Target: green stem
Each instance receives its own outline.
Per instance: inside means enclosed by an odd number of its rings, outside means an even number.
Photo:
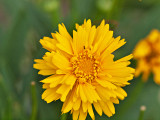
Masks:
[[[31,83],[31,87],[32,101],[32,109],[31,120],[36,120],[37,114],[37,103],[36,90],[35,83],[33,80]]]
[[[137,120],[143,120],[144,118],[144,113],[146,109],[146,107],[145,106],[141,106],[140,111],[139,119]]]
[[[65,113],[61,115],[61,120],[67,120],[67,113]]]

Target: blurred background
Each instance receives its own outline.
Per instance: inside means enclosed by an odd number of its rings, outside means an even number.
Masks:
[[[61,111],[62,103],[58,101],[48,104],[40,98],[43,91],[42,85],[39,81],[43,79],[43,76],[37,75],[37,70],[33,69],[33,60],[36,58],[41,58],[45,51],[40,44],[39,41],[43,36],[51,36],[50,33],[58,30],[58,24],[63,22],[71,35],[74,28],[75,30],[75,23],[82,24],[84,19],[91,19],[93,24],[98,25],[103,18],[111,25],[110,29],[114,30],[114,36],[120,36],[126,39],[127,44],[116,52],[116,59],[132,53],[135,46],[139,40],[147,36],[152,29],[160,29],[160,0],[0,0],[0,120],[59,120],[61,117]],[[101,118],[96,112],[96,120],[138,120],[141,105],[145,105],[147,109],[144,114],[144,120],[160,120],[160,86],[159,86],[153,82],[153,76],[151,75],[148,82],[144,84],[141,80],[141,77],[135,79],[131,81],[131,85],[124,87],[128,94],[128,97],[118,105],[116,105],[116,114],[110,118],[104,115]],[[67,114],[67,120],[71,120],[71,115]],[[131,67],[135,67],[135,62],[133,59]],[[87,120],[91,119],[88,115]]]

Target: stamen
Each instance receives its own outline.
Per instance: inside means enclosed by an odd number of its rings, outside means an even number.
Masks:
[[[73,70],[73,72],[77,78],[78,82],[80,83],[89,82],[89,83],[93,81],[93,80],[97,78],[99,70],[100,70],[99,65],[99,61],[97,61],[95,57],[93,57],[95,56],[91,54],[90,55],[89,50],[86,49],[76,57],[74,57],[71,59]]]

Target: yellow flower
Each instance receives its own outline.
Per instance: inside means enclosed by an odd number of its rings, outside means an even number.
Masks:
[[[152,30],[150,34],[145,38],[140,41],[135,48],[135,49],[133,53],[136,60],[137,58],[138,63],[135,74],[135,76],[139,76],[142,72],[143,73],[143,77],[142,75],[144,81],[147,81],[148,77],[151,71],[152,72],[154,73],[154,81],[158,84],[160,84],[160,72],[159,74],[160,70],[160,32],[157,30]]]
[[[62,113],[66,113],[70,111],[73,115],[73,120],[85,120],[88,112],[91,117],[94,120],[95,118],[93,110],[93,106],[99,115],[102,115],[103,111],[109,117],[115,114],[115,108],[113,103],[119,104],[119,99],[123,100],[127,95],[127,94],[122,88],[120,88],[130,84],[127,82],[133,78],[134,69],[130,67],[126,67],[130,64],[129,60],[132,58],[132,54],[118,60],[114,61],[114,56],[112,53],[117,49],[124,45],[125,43],[124,39],[120,40],[120,37],[114,38],[113,35],[113,31],[109,31],[109,25],[103,20],[97,28],[91,25],[91,20],[84,20],[84,24],[80,25],[76,24],[76,30],[73,30],[73,39],[70,35],[65,28],[64,24],[59,24],[59,32],[51,33],[53,38],[45,37],[39,41],[44,48],[48,50],[42,59],[36,59],[35,61],[34,68],[39,69],[39,74],[44,75],[51,75],[45,79],[41,81],[43,83],[43,88],[46,89],[42,95],[42,99],[43,99],[48,103],[59,99],[64,103],[62,109]]]

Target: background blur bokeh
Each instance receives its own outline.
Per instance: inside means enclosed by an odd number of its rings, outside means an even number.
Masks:
[[[40,45],[39,40],[44,36],[51,36],[50,32],[55,32],[58,28],[58,24],[63,22],[70,33],[72,34],[72,30],[75,29],[75,23],[81,24],[85,18],[92,20],[93,24],[98,25],[104,18],[110,25],[112,30],[114,30],[114,36],[120,36],[126,39],[127,43],[126,45],[115,52],[117,58],[130,54],[139,40],[147,36],[151,30],[155,28],[160,30],[160,0],[0,0],[0,120],[30,120],[28,119],[37,120],[59,120],[61,116],[61,109],[62,103],[58,101],[48,104],[40,98],[43,91],[41,87],[42,85],[39,81],[44,78],[36,73],[38,71],[33,69],[33,60],[36,58],[41,58],[45,51]],[[135,79],[131,81],[131,85],[125,87],[128,94],[128,97],[118,105],[116,105],[116,114],[110,118],[104,115],[101,117],[96,114],[96,120],[138,120],[139,114],[139,109],[141,105],[145,105],[147,109],[144,114],[144,120],[160,120],[160,86],[154,83],[152,75],[151,75],[148,82],[144,84],[141,80],[141,77]],[[132,66],[135,67],[135,61],[132,59]],[[68,115],[66,119],[71,120],[71,115]],[[91,119],[88,115],[87,119]]]

